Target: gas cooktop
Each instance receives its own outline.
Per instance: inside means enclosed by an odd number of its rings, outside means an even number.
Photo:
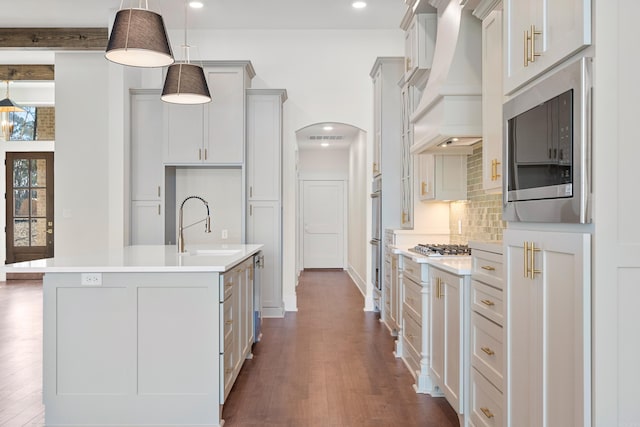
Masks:
[[[471,250],[468,245],[452,244],[419,244],[414,247],[409,249],[409,251],[417,253],[421,255],[428,256],[467,256],[471,254]]]

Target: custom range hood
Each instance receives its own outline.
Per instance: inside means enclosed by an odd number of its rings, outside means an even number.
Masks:
[[[481,21],[471,15],[471,11],[460,4],[460,0],[430,0],[429,3],[437,8],[438,16],[436,43],[432,68],[419,104],[411,118],[414,128],[414,143],[411,149],[411,153],[435,153],[470,154],[472,150],[470,145],[480,140],[482,133],[482,64]]]

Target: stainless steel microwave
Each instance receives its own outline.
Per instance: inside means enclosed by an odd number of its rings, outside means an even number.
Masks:
[[[504,200],[503,219],[509,221],[562,223],[591,223],[590,201],[591,193],[591,158],[591,134],[592,58],[581,58],[550,75],[504,104],[503,144],[503,196]]]

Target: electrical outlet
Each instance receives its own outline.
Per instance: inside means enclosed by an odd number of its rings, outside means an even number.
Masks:
[[[223,229],[222,231],[221,229],[221,238],[224,239],[228,239],[228,231],[227,229]]]
[[[81,276],[81,285],[94,286],[98,286],[102,285],[102,274],[100,273],[82,273]]]

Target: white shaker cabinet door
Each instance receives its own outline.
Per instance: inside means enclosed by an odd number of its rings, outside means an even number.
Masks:
[[[131,245],[164,245],[164,217],[162,209],[162,203],[159,201],[132,201],[131,210]]]
[[[162,190],[163,184],[162,147],[163,136],[162,131],[163,104],[160,98],[160,90],[137,90],[131,94],[131,147],[130,151],[131,173],[131,200],[159,200],[164,195]]]
[[[249,200],[279,200],[281,195],[282,110],[282,100],[284,91],[253,89],[247,91],[247,174],[248,196]]]
[[[507,410],[507,425],[522,427],[558,427],[591,425],[590,410],[591,347],[590,284],[590,234],[549,232],[506,229],[504,236],[505,248],[507,359],[505,403]]]
[[[204,130],[204,107],[200,105],[169,104],[167,103],[165,107],[165,123],[166,129],[165,136],[166,140],[165,147],[165,162],[169,164],[186,164],[201,163],[205,155],[203,146]]]
[[[577,51],[591,44],[591,0],[504,0],[504,24],[506,48],[504,90],[505,94],[510,94],[542,73]]]
[[[207,153],[206,158],[202,160],[206,163],[221,164],[241,164],[244,159],[245,111],[245,73],[243,67],[205,67],[207,80],[212,97],[212,102],[206,105],[207,123],[205,146]]]

